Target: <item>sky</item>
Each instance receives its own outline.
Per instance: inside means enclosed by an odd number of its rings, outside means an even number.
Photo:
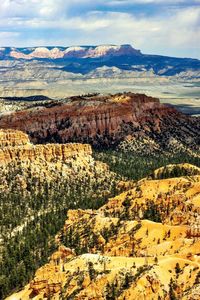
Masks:
[[[31,46],[63,46],[86,45],[115,44],[131,44],[134,48],[139,49],[144,53],[165,55],[181,57],[189,57],[200,58],[200,0],[90,0],[0,0],[0,46],[26,47]]]

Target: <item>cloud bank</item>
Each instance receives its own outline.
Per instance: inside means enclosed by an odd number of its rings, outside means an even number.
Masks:
[[[106,44],[119,44],[130,43],[135,47],[140,49],[145,53],[151,53],[175,56],[200,57],[200,0],[191,1],[179,0],[170,1],[158,0],[98,0],[94,1],[90,0],[72,0],[71,2],[63,0],[1,0],[0,5],[0,46],[23,46],[60,45],[65,46],[91,44],[89,45]]]

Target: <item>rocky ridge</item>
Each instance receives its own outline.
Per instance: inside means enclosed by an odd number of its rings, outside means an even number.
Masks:
[[[61,143],[74,142],[89,143],[96,147],[118,147],[124,151],[143,152],[149,153],[153,148],[154,152],[170,151],[170,152],[199,150],[199,134],[200,130],[199,125],[198,118],[189,117],[179,112],[172,107],[161,104],[158,99],[141,94],[124,93],[115,95],[101,96],[99,95],[72,97],[63,103],[56,104],[50,107],[41,107],[24,110],[0,116],[0,128],[9,128],[22,130],[28,134],[32,141],[41,143],[48,142],[57,142]]]
[[[92,149],[90,145],[86,144],[68,143],[70,144],[56,144],[34,145],[31,143],[27,134],[23,132],[15,130],[6,130],[0,129],[0,162],[1,184],[1,190],[6,186],[16,186],[16,181],[23,183],[26,187],[29,180],[31,181],[34,173],[35,180],[37,178],[33,188],[37,187],[36,181],[40,185],[46,181],[58,180],[59,177],[61,181],[71,178],[72,181],[77,179],[75,175],[81,178],[87,175],[93,177],[96,172],[99,172],[99,176],[102,172],[108,175],[109,169],[106,164],[99,162],[95,162],[92,156]],[[12,177],[12,181],[8,181],[13,172],[16,176]],[[116,175],[111,172],[111,177]]]
[[[128,45],[110,45],[88,46],[56,47],[29,47],[25,48],[3,47],[0,50],[0,61],[3,60],[7,62],[12,61],[32,62],[33,60],[38,61],[42,61],[46,63],[53,62],[56,69],[61,66],[64,71],[70,72],[76,74],[88,74],[93,71],[97,70],[98,75],[98,69],[106,67],[110,68],[111,72],[116,68],[113,76],[117,75],[118,71],[128,71],[127,74],[132,73],[133,78],[136,74],[140,75],[146,72],[148,78],[148,71],[151,78],[154,75],[160,77],[172,77],[176,78],[179,77],[183,79],[192,79],[199,80],[199,68],[200,64],[198,59],[170,57],[166,56],[144,54],[140,51],[127,44]]]
[[[110,171],[108,166],[104,163],[93,160],[91,146],[86,144],[57,144],[33,145],[30,141],[27,134],[19,131],[11,130],[0,130],[0,196],[7,195],[7,202],[2,201],[0,205],[1,209],[2,225],[8,213],[12,213],[12,207],[14,199],[12,198],[13,194],[19,195],[20,200],[18,213],[13,211],[13,220],[9,222],[9,228],[5,231],[13,232],[24,223],[27,224],[35,214],[34,204],[31,209],[28,204],[24,206],[20,203],[24,201],[24,197],[43,195],[47,193],[45,205],[46,209],[43,208],[43,204],[40,200],[38,204],[41,210],[36,212],[38,215],[45,214],[53,209],[54,205],[58,208],[62,209],[68,205],[68,196],[72,193],[73,196],[78,191],[83,198],[93,193],[93,189],[99,188],[96,192],[96,197],[102,198],[109,194],[115,185],[117,186],[120,181],[116,174]],[[62,192],[67,195],[66,199],[62,199],[58,204],[54,203],[54,197]],[[2,235],[6,227],[2,226]],[[81,189],[84,185],[84,191]],[[26,199],[27,202],[32,200]],[[119,189],[124,185],[122,184]]]
[[[200,201],[200,175],[158,180],[151,180],[145,179],[138,182],[134,188],[109,200],[107,204],[98,210],[69,210],[64,228],[56,238],[58,249],[51,257],[48,263],[37,271],[33,280],[21,291],[7,299],[49,299],[59,299],[63,298],[80,300],[85,299],[91,300],[108,299],[139,299],[144,298],[152,300],[157,298],[166,300],[173,299],[199,299],[200,291],[200,255],[199,251],[200,241],[200,221],[199,217]]]
[[[81,144],[56,144],[36,145],[32,145],[27,134],[21,131],[13,130],[6,130],[0,129],[0,165],[5,165],[10,163],[14,161],[18,161],[18,162],[39,160],[49,162],[55,162],[62,161],[63,163],[68,159],[77,156],[83,156],[87,157],[92,155],[92,149],[90,145],[86,144],[85,145]]]
[[[73,158],[73,156],[87,156],[92,154],[92,150],[90,145],[76,144],[56,144],[36,145],[34,146],[30,144],[27,144],[22,147],[18,146],[12,147],[7,147],[3,149],[0,149],[0,164],[6,164],[16,159],[21,162],[26,160],[33,161],[38,159],[43,160],[47,162],[56,161],[64,161],[68,159]]]
[[[153,173],[148,176],[147,179],[163,179],[176,177],[183,176],[189,176],[200,175],[200,168],[195,166],[188,163],[182,163],[180,164],[170,164],[166,166],[156,169]]]

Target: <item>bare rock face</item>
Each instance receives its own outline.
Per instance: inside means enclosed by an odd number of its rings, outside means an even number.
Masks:
[[[65,189],[68,185],[68,191],[71,187],[83,185],[85,190],[88,186],[88,195],[93,192],[95,181],[102,180],[103,188],[98,189],[97,194],[101,189],[101,195],[107,195],[114,184],[116,185],[118,190],[118,180],[115,173],[111,172],[106,164],[95,160],[92,156],[92,147],[88,144],[69,143],[67,144],[42,144],[35,145],[31,143],[27,135],[22,132],[9,129],[9,130],[0,130],[0,192],[11,194],[15,192],[25,195],[29,194],[31,189],[32,193],[44,192],[45,186],[49,186],[48,191],[53,193],[57,190],[59,194],[61,189]],[[119,187],[120,191],[127,188],[123,186],[123,182],[120,182]],[[90,180],[88,185],[88,176]]]
[[[89,143],[96,147],[107,146],[115,146],[129,137],[147,137],[156,142],[166,144],[166,140],[173,136],[182,141],[187,141],[187,137],[191,138],[189,143],[198,145],[199,141],[199,123],[194,118],[190,118],[180,113],[173,108],[160,104],[158,99],[141,94],[124,93],[111,96],[73,97],[66,103],[61,103],[50,107],[34,108],[0,116],[0,128],[9,128],[21,130],[29,135],[32,141],[37,143],[54,142],[64,143],[69,142],[74,142]]]
[[[28,136],[28,135],[20,131],[8,130],[0,130],[0,147],[15,146],[22,146],[27,144],[30,143]]]
[[[0,149],[0,164],[11,162],[15,157],[21,161],[28,160],[32,161],[37,159],[44,160],[48,162],[52,161],[53,160],[59,160],[64,161],[68,158],[72,157],[75,155],[81,155],[79,154],[86,155],[91,155],[92,153],[91,146],[89,145],[73,144],[64,144],[66,145],[58,144],[48,144],[46,145],[37,145],[35,146],[31,145],[27,145],[24,147],[17,147]]]
[[[19,131],[9,130],[0,130],[0,143],[1,147],[0,152],[0,165],[5,164],[13,161],[14,160],[24,161],[27,160],[33,161],[38,159],[43,160],[49,162],[53,160],[59,160],[64,161],[69,158],[75,155],[92,155],[92,150],[90,145],[74,144],[58,144],[36,145],[32,145],[29,140],[28,136],[24,133]]]

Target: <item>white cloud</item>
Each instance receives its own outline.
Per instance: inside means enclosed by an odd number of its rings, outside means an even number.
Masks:
[[[198,27],[200,12],[200,8],[187,8],[180,11],[175,11],[172,15],[165,18],[153,17],[149,18],[141,17],[139,18],[130,14],[124,13],[93,13],[81,19],[70,21],[70,19],[66,25],[70,28],[76,27],[83,31],[84,31],[83,36],[82,43],[84,43],[84,38],[88,39],[94,43],[132,43],[137,48],[141,49],[147,53],[158,53],[160,52],[166,55],[178,55],[178,53],[188,56],[195,56],[200,54],[200,30],[199,32]]]
[[[0,5],[0,16],[5,17],[23,17],[25,18],[35,16],[51,17],[57,13],[62,13],[65,9],[67,6],[64,0],[55,0],[57,1],[51,0],[1,0]]]
[[[112,0],[110,1],[106,1],[111,5],[117,5],[134,4],[167,4],[184,4],[182,3],[188,4],[188,0],[156,0]],[[194,0],[190,2],[192,2],[197,4],[200,3],[200,0]]]
[[[6,46],[10,45],[10,43],[11,39],[14,43],[17,43],[20,36],[20,32],[16,32],[4,31],[0,31],[0,45]]]
[[[95,2],[88,0],[73,0],[72,2],[61,0],[0,0],[0,46],[5,45],[5,41],[9,41],[15,45],[31,43],[32,45],[37,44],[60,44],[64,45],[79,44],[124,43],[131,43],[138,48],[142,49],[146,53],[151,52],[175,55],[177,53],[184,55],[194,48],[196,54],[199,46],[200,36],[199,26],[200,22],[200,7],[189,7],[181,8],[177,6],[166,11],[162,10],[159,14],[145,15],[145,13],[137,15],[130,11],[130,13],[117,12],[99,11],[92,11]],[[119,4],[151,3],[176,4],[189,2],[184,0],[170,0],[166,1],[162,0],[106,0],[97,0],[95,4],[99,3],[113,6]],[[70,14],[70,9],[80,8],[80,5],[89,5],[93,3],[87,13],[80,13],[75,16]],[[50,31],[47,38],[41,35],[42,30]],[[35,32],[35,36],[32,39],[27,32]],[[199,4],[200,0],[191,1]],[[5,32],[10,32],[10,36],[7,34]],[[38,38],[35,37],[38,32]]]
[[[5,38],[3,39],[13,37],[17,37],[21,34],[18,32],[13,32],[5,31],[1,31],[0,34],[1,38]]]

